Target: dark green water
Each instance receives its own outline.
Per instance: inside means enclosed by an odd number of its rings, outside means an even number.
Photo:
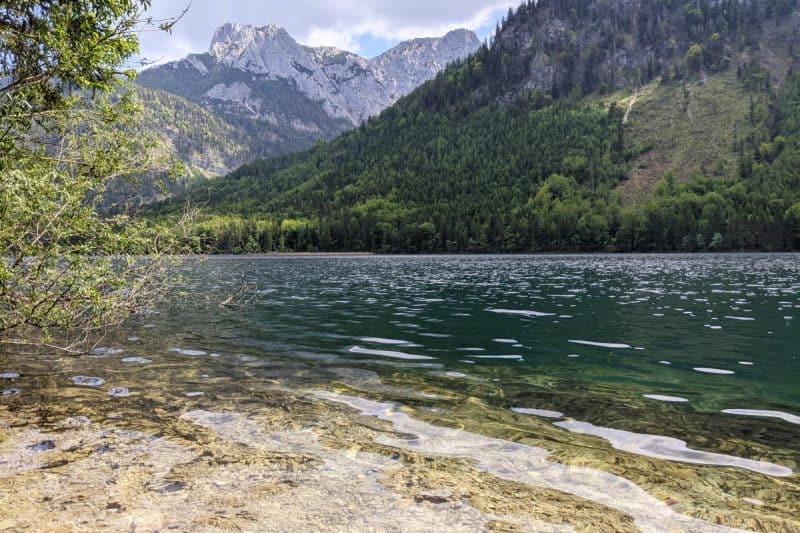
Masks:
[[[51,359],[22,361],[0,354],[0,373],[19,373],[17,378],[0,381],[0,388],[20,392],[0,399],[0,410],[10,414],[36,408],[45,424],[61,406],[78,405],[92,415],[129,421],[151,417],[136,428],[174,422],[180,414],[200,405],[205,410],[248,413],[253,408],[277,409],[281,402],[263,404],[251,398],[253,391],[334,391],[410,408],[420,420],[498,439],[541,446],[565,464],[586,465],[635,482],[670,505],[674,497],[688,507],[674,509],[707,520],[765,530],[790,526],[800,493],[796,482],[800,453],[800,259],[794,255],[687,256],[405,257],[216,257],[192,264],[184,273],[188,282],[173,300],[154,303],[154,313],[135,320],[93,356],[77,360]],[[460,433],[437,445],[436,431],[421,425],[418,441],[403,445],[450,457],[454,440],[473,438]],[[331,414],[308,415],[304,402],[286,398],[285,413],[301,407],[303,425],[325,433]],[[386,404],[341,400],[372,416],[385,416]],[[70,380],[78,374],[106,380],[100,387],[74,387]],[[683,483],[687,464],[702,473],[702,481]],[[130,397],[108,398],[111,387],[125,387]],[[498,474],[515,480],[524,474],[505,467]],[[154,423],[150,413],[176,413]],[[333,398],[325,392],[314,396],[319,402]],[[572,492],[568,478],[557,489]]]
[[[726,409],[762,409],[800,413],[800,258],[792,255],[726,255],[714,256],[480,257],[344,257],[259,259],[213,258],[198,270],[197,294],[236,285],[243,276],[258,290],[251,305],[223,316],[185,313],[175,331],[196,335],[189,348],[277,357],[324,365],[358,365],[439,370],[501,380],[504,386],[522,393],[534,382],[554,394],[571,394],[579,387],[613,392],[623,404],[627,398],[656,393],[686,398],[690,408],[711,414]],[[554,405],[574,417],[583,415],[554,400]],[[698,373],[695,368],[722,370],[727,374]],[[582,344],[574,341],[630,347]]]

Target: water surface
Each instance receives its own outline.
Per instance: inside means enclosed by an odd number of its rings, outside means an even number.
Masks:
[[[305,522],[281,509],[294,499],[330,498],[345,478],[353,483],[341,504],[360,512],[342,517],[331,502],[308,514],[305,523],[334,524],[333,528],[382,528],[391,517],[413,530],[452,524],[470,530],[494,527],[713,530],[720,525],[759,530],[799,529],[800,495],[797,472],[800,455],[800,260],[794,255],[722,255],[718,256],[366,257],[211,258],[186,269],[187,283],[169,302],[156,302],[152,313],[138,318],[84,359],[0,357],[0,417],[5,439],[0,444],[0,497],[9,498],[16,482],[34,486],[31,497],[47,498],[50,471],[79,476],[82,461],[130,450],[146,441],[164,453],[122,469],[146,468],[147,491],[119,490],[102,525],[119,527],[141,522],[163,527],[251,527],[262,519],[297,528]],[[242,492],[236,501],[215,510],[214,479],[228,475]],[[188,496],[205,503],[197,510],[172,519],[163,507]],[[123,483],[112,462],[96,472],[98,485]],[[239,465],[235,473],[206,465],[218,453]],[[76,455],[74,441],[79,433],[85,442],[109,440]],[[252,475],[273,488],[253,495]],[[250,519],[230,511],[237,506],[250,508]],[[12,526],[37,525],[23,514]],[[365,494],[373,494],[373,511],[366,510]],[[84,499],[107,498],[101,488]],[[232,305],[219,306],[233,293]]]

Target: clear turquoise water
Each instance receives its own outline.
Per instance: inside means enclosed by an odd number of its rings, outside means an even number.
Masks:
[[[394,421],[400,436],[382,451],[394,460],[398,449],[422,451],[435,457],[464,456],[496,461],[488,472],[534,486],[540,482],[526,470],[527,444],[552,453],[554,461],[610,473],[640,485],[676,511],[713,522],[765,530],[794,526],[800,491],[797,481],[800,445],[800,257],[793,255],[434,257],[217,257],[188,261],[179,290],[111,338],[92,356],[76,359],[60,357],[27,358],[0,353],[0,389],[16,392],[0,398],[0,428],[46,427],[57,433],[64,416],[78,416],[179,439],[188,439],[183,418],[191,413],[233,413],[239,416],[263,416],[265,408],[277,425],[301,426],[347,448],[354,432],[373,425],[355,417],[343,426],[332,425],[330,402],[351,406],[364,415]],[[565,470],[555,488],[580,495],[585,487]],[[382,429],[358,445],[389,442]],[[423,473],[430,475],[455,468],[449,464]],[[603,503],[604,488],[588,499]],[[204,449],[203,435],[189,438]],[[59,441],[57,452],[72,449]]]

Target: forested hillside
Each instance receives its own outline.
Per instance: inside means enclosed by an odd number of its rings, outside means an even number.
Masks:
[[[210,188],[202,187],[156,209],[164,217],[188,200],[206,205],[208,214],[198,235],[197,248],[215,251],[338,250],[394,252],[592,250],[648,251],[663,250],[787,249],[800,245],[800,176],[799,76],[790,70],[797,57],[800,28],[797,0],[753,2],[697,0],[689,2],[655,0],[629,1],[540,0],[510,13],[492,42],[356,130],[301,155],[247,165]],[[735,116],[735,129],[722,120],[698,118]],[[713,139],[716,147],[704,145],[701,139]],[[650,118],[668,116],[662,123]]]

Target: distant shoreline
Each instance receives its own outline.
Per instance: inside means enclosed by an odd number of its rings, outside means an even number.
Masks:
[[[708,252],[678,252],[674,251],[662,252],[550,252],[507,253],[497,252],[475,253],[387,253],[365,252],[279,252],[248,254],[225,253],[217,254],[186,254],[182,257],[215,258],[265,258],[289,258],[362,257],[510,257],[592,257],[607,256],[630,257],[663,256],[723,256],[746,255],[795,255],[800,256],[800,251],[773,251],[744,250],[740,251]]]

